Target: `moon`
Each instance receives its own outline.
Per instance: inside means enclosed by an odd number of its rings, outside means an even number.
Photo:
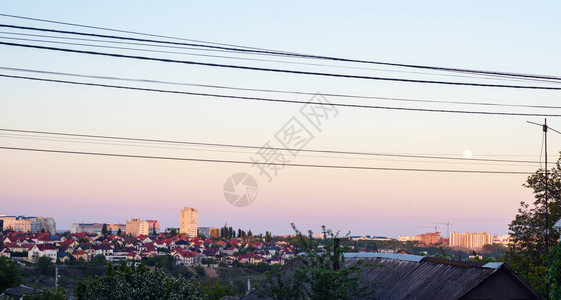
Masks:
[[[462,156],[463,154],[463,158],[468,159],[472,158],[473,154],[471,150],[467,149],[465,151],[464,149]]]

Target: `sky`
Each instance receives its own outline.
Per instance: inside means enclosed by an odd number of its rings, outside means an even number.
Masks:
[[[391,236],[412,235],[434,230],[435,223],[452,223],[450,231],[506,234],[521,201],[533,201],[532,191],[522,186],[528,175],[341,169],[286,166],[270,180],[254,165],[112,157],[6,150],[0,150],[0,214],[54,216],[58,229],[69,229],[74,222],[125,223],[129,218],[158,219],[163,227],[179,227],[179,210],[187,206],[199,209],[199,226],[228,226],[281,235],[292,233],[290,222],[302,230],[320,231],[321,225],[346,233]],[[204,41],[309,54],[398,63],[535,74],[558,75],[561,65],[561,26],[558,20],[559,2],[474,1],[467,3],[405,1],[397,3],[372,1],[338,2],[333,1],[233,2],[194,3],[183,1],[88,1],[15,1],[1,4],[0,14],[12,15]],[[302,120],[313,138],[302,149],[452,157],[456,161],[382,156],[364,156],[301,152],[288,157],[293,164],[341,165],[401,169],[437,169],[535,172],[540,166],[542,135],[540,128],[525,121],[543,122],[544,117],[460,114],[338,107],[317,128],[303,117],[304,104],[262,102],[188,95],[155,93],[4,78],[0,78],[0,128],[167,140],[282,147],[277,138],[293,119]],[[560,91],[456,86],[326,77],[253,71],[88,55],[0,45],[0,67],[245,88],[297,91],[325,94],[349,94],[379,97],[557,106]],[[234,55],[217,52],[174,49],[188,55],[51,44],[7,38],[28,38],[9,33],[46,34],[0,27],[0,42],[23,43],[194,61],[382,77],[524,85],[560,86],[541,82],[476,78],[472,75],[434,72],[367,64],[340,63],[321,60],[300,60],[266,56],[244,56],[254,59],[282,60],[286,63],[194,56],[189,54]],[[10,147],[223,160],[248,160],[257,157],[258,149],[248,149],[116,142],[95,140],[82,141],[13,135],[0,131],[0,145]],[[196,92],[274,98],[305,102],[315,99],[307,95],[222,90],[189,86],[76,78],[43,74],[38,77]],[[558,109],[545,109],[416,103],[369,99],[347,99],[325,96],[328,102],[384,106],[458,110],[560,114]],[[235,207],[225,199],[224,188],[229,176],[239,173],[250,174],[258,185],[257,197],[247,206]],[[5,24],[126,36],[131,34],[104,31],[0,16],[0,24]],[[549,134],[549,161],[556,161],[561,147],[561,135]],[[528,163],[485,162],[462,159],[466,149],[476,158],[532,161]],[[0,69],[0,74],[38,76],[33,73]],[[561,119],[548,116],[548,124],[561,130]]]

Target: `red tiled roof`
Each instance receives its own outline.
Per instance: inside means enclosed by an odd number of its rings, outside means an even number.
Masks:
[[[50,244],[36,244],[37,248],[41,251],[50,250],[56,250],[56,247],[54,245]]]

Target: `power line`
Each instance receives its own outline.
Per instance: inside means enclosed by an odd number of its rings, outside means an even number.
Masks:
[[[38,70],[4,67],[0,67],[0,70],[4,70],[35,73],[42,74],[68,76],[94,79],[111,80],[135,82],[174,85],[189,86],[207,88],[223,89],[241,91],[276,93],[313,96],[318,95],[318,93],[296,91],[265,89],[245,88],[228,86],[187,83],[155,80],[143,79],[135,79],[107,76],[100,76],[70,73]],[[473,105],[484,106],[511,107],[529,108],[550,109],[561,109],[561,106],[534,105],[516,104],[506,104],[486,102],[449,101],[432,100],[424,99],[401,98],[370,96],[345,94],[327,93],[321,93],[321,95],[328,97],[380,100],[395,101],[446,104]]]
[[[233,148],[256,149],[261,149],[264,147],[260,146],[235,144],[215,143],[171,140],[153,139],[115,136],[97,135],[57,132],[0,128],[0,131],[7,132],[48,135],[83,138],[104,139],[138,142],[163,143],[168,144],[193,145],[200,146],[224,147]],[[381,153],[342,151],[314,149],[302,149],[273,147],[269,147],[266,149],[282,151],[295,151],[313,153],[319,153],[336,154],[351,155],[374,156],[395,157],[412,158],[431,159],[450,160],[477,161],[509,163],[523,163],[536,164],[536,161],[520,160],[488,159],[468,158],[470,159],[439,156],[415,155]]]
[[[29,20],[49,23],[65,25],[86,28],[117,32],[124,33],[155,37],[170,39],[204,43],[225,46],[251,49],[260,50],[267,50],[269,49],[250,47],[238,45],[221,43],[199,40],[182,38],[170,36],[144,33],[140,32],[123,30],[114,29],[105,27],[92,26],[73,23],[63,22],[58,21],[35,18],[5,14],[0,14],[0,16]]]
[[[560,82],[551,80],[524,78],[513,78],[505,76],[493,75],[470,76],[466,75],[432,73],[394,70],[334,65],[330,65],[315,63],[307,63],[281,60],[263,59],[221,55],[212,55],[206,54],[159,50],[109,46],[103,45],[87,44],[63,42],[55,41],[18,38],[2,37],[6,39],[38,42],[82,46],[115,49],[141,51],[159,53],[176,54],[227,59],[231,59],[262,62],[268,62],[312,66],[337,68],[376,71],[415,74],[435,76],[440,76],[466,78],[493,80],[533,82],[540,82],[557,84]],[[103,43],[133,45],[147,47],[161,47],[166,48],[194,50],[201,51],[202,49],[196,47],[178,46],[136,43],[119,41],[90,39],[53,36],[46,35],[28,34],[9,32],[2,31],[2,34],[48,38],[94,42]],[[212,49],[207,49],[204,51],[219,51]]]
[[[25,44],[0,42],[1,45],[30,48],[57,51],[113,57],[172,63],[178,63],[183,64],[225,68],[247,70],[258,71],[304,75],[331,77],[338,78],[361,79],[369,80],[388,81],[415,83],[450,85],[485,87],[525,89],[552,90],[561,90],[561,87],[531,86],[508,85],[498,84],[471,83],[467,82],[458,82],[431,80],[424,80],[383,77],[356,75],[319,72],[313,72],[294,70],[269,68],[245,66],[241,65],[223,64],[170,59],[141,56],[81,50]]]
[[[192,150],[197,151],[202,149],[194,148],[176,147],[145,144],[111,142],[106,142],[91,140],[84,140],[69,138],[41,137],[13,134],[0,134],[0,137],[30,140],[65,142],[73,143],[118,146],[136,147],[165,149],[182,150]],[[298,157],[332,159],[345,160],[349,159],[356,160],[379,161],[390,162],[420,162],[417,160],[396,158],[398,159],[381,158],[383,154],[379,156],[374,156],[379,158],[375,158],[360,156],[329,156],[324,154],[320,155],[298,154]],[[238,150],[204,149],[204,152],[238,153],[245,154],[256,154],[253,152],[248,152],[251,150]],[[458,157],[456,161],[452,161],[448,160],[424,161],[424,163],[436,163],[440,164],[444,163],[449,164],[461,164],[463,165],[475,163],[468,161],[461,161]],[[485,165],[488,166],[515,166],[513,165],[505,165],[503,162],[497,163],[475,162],[477,166]]]
[[[406,64],[376,61],[352,59],[336,57],[313,55],[257,48],[241,46],[227,47],[221,46],[226,44],[204,42],[209,44],[222,45],[218,46],[195,44],[189,44],[155,40],[142,39],[94,34],[78,32],[56,30],[41,28],[0,24],[0,27],[4,27],[27,30],[31,30],[71,34],[94,36],[107,38],[120,39],[125,39],[156,43],[181,44],[192,46],[233,51],[244,53],[272,55],[279,55],[300,58],[319,59],[344,62],[361,63],[383,65],[387,66],[412,68],[451,72],[469,73],[496,76],[518,77],[525,78],[535,78],[553,80],[561,80],[561,77],[548,75],[529,74],[508,72],[490,71],[457,68],[439,67],[423,65]],[[87,27],[89,26],[67,23],[63,23],[67,25]],[[108,30],[108,29],[99,27],[96,29]],[[109,29],[117,32],[120,30]],[[131,33],[140,34],[137,32],[129,32]],[[12,16],[8,15],[0,14],[4,16]]]
[[[387,110],[410,111],[424,112],[443,113],[476,114],[483,115],[521,116],[561,117],[561,114],[524,113],[508,112],[471,111],[459,110],[430,109],[426,108],[417,108],[397,107],[381,106],[339,103],[326,103],[284,99],[278,99],[254,97],[228,95],[207,93],[190,92],[158,89],[133,87],[127,86],[80,82],[64,80],[50,79],[23,76],[19,76],[0,74],[0,77],[59,83],[67,84],[113,88],[129,90],[175,94],[209,97],[254,101],[272,102],[279,103],[306,104],[310,104],[326,106],[331,106],[368,109],[382,109]]]
[[[334,165],[305,164],[283,163],[284,164],[270,163],[256,163],[252,161],[228,160],[190,158],[158,156],[135,155],[125,154],[73,151],[46,149],[13,147],[6,147],[0,146],[0,149],[6,150],[25,151],[48,153],[70,154],[81,155],[85,155],[126,158],[152,159],[163,160],[200,162],[215,163],[240,164],[248,164],[253,165],[258,164],[272,166],[283,166],[318,168],[345,169],[370,170],[391,171],[403,171],[426,172],[455,173],[489,174],[508,174],[529,175],[533,173],[529,172],[507,171],[464,170],[442,169],[397,168],[371,167],[354,166]]]

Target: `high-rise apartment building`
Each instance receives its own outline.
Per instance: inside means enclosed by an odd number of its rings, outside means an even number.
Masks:
[[[10,216],[0,215],[0,219],[3,221],[3,230],[12,230],[20,232],[30,232],[35,233],[43,231],[53,234],[57,233],[56,232],[56,223],[52,217],[40,217],[18,216]]]
[[[469,232],[461,233],[453,232],[450,233],[449,244],[451,246],[459,246],[468,248],[475,249],[483,248],[484,245],[493,243],[493,236],[484,232],[480,233],[467,233]]]
[[[198,228],[198,210],[189,207],[185,207],[185,208],[180,210],[180,234],[187,234],[191,237],[196,237]]]
[[[126,226],[125,233],[133,236],[144,235],[157,234],[160,229],[160,223],[155,220],[151,220],[143,221],[139,219],[131,219],[126,222]]]

